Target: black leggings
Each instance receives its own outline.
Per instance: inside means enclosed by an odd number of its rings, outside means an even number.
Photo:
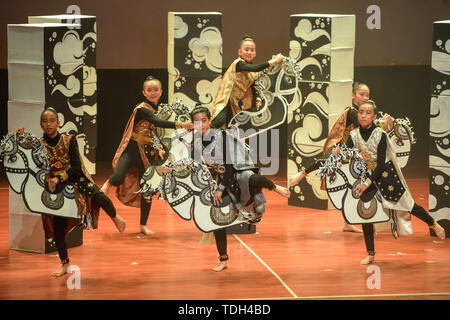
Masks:
[[[53,218],[54,230],[54,238],[58,253],[61,261],[65,261],[68,257],[68,253],[65,238],[65,230],[67,226],[67,218],[58,216],[54,216]]]
[[[103,192],[100,192],[95,194],[92,198],[93,203],[94,202],[101,208],[106,212],[109,217],[114,218],[116,217],[116,210],[110,198],[106,196]]]
[[[373,255],[375,254],[374,243],[374,229],[373,224],[362,224],[362,226],[365,242],[366,248],[369,255]],[[428,226],[432,226],[434,223],[434,219],[428,214],[424,208],[419,205],[415,203],[412,210],[411,209],[410,213],[418,218],[428,224]]]
[[[275,183],[264,176],[257,174],[255,174],[250,177],[249,181],[250,191],[252,196],[261,191],[262,188],[266,188],[272,191],[275,187]],[[227,237],[226,228],[214,231],[215,238],[217,250],[220,256],[223,256],[227,254]]]
[[[272,190],[275,188],[275,184],[270,180],[266,177],[258,174],[252,174],[254,175],[250,176],[249,183],[249,187],[251,195],[252,196],[253,196],[257,193],[261,192],[262,188],[266,188],[270,190]]]
[[[222,229],[221,229],[214,231],[214,233],[216,244],[217,250],[220,256],[226,255],[227,253],[227,236],[226,229],[224,228]]]
[[[53,216],[54,234],[54,238],[58,253],[61,261],[67,260],[68,256],[67,246],[65,241],[66,237],[65,231],[67,224],[68,218],[63,217],[59,216]],[[108,216],[112,218],[116,217],[116,211],[114,206],[112,202],[103,192],[98,192],[92,197],[92,201],[94,202],[108,214]]]
[[[109,179],[109,183],[114,186],[118,186],[122,184],[128,171],[131,167],[136,166],[139,173],[139,177],[142,177],[145,171],[145,168],[142,162],[140,153],[137,144],[134,140],[130,140],[126,148],[120,157],[118,161],[114,172]],[[151,207],[151,202],[148,202],[141,197],[140,212],[140,225],[146,225],[150,211]]]

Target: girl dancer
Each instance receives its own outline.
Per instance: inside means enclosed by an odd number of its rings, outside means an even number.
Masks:
[[[262,100],[258,96],[253,84],[258,78],[260,72],[267,68],[276,64],[281,64],[284,58],[280,53],[273,59],[261,64],[251,64],[256,56],[256,45],[254,40],[248,34],[241,40],[238,52],[239,57],[232,63],[224,75],[214,100],[212,114],[213,113],[211,127],[215,128],[226,127],[233,116],[242,110],[251,109],[254,105],[258,110],[262,104]]]
[[[357,117],[360,127],[351,131],[346,144],[348,148],[355,148],[359,150],[371,173],[364,183],[355,188],[355,191],[364,202],[370,201],[375,194],[374,190],[378,189],[382,196],[383,207],[395,210],[401,210],[409,212],[423,221],[432,229],[440,239],[445,239],[445,230],[426,212],[424,208],[415,203],[400,169],[397,163],[395,155],[392,151],[386,134],[381,128],[376,126],[373,122],[377,117],[376,106],[373,101],[369,100],[359,106]],[[362,224],[363,232],[368,256],[360,262],[363,264],[369,264],[373,262],[375,254],[374,243],[374,231],[373,224]],[[333,154],[338,154],[340,151],[339,147],[333,149]]]
[[[77,203],[79,215],[91,214],[93,227],[97,229],[99,208],[102,208],[112,220],[120,232],[124,231],[126,226],[125,221],[118,215],[112,202],[95,184],[84,166],[78,150],[76,139],[74,136],[58,132],[59,123],[57,113],[55,109],[49,107],[44,110],[41,115],[40,124],[44,132],[43,136],[41,140],[47,151],[50,168],[50,172],[46,177],[46,181],[45,188],[51,193],[60,193],[67,183],[73,185],[75,190],[75,199]],[[61,265],[59,269],[52,273],[52,275],[58,277],[66,274],[69,266],[69,260],[65,237],[71,229],[80,224],[80,220],[56,216],[42,215],[45,234],[47,239],[54,238],[58,253],[61,261]],[[23,127],[17,130],[19,134],[23,133],[24,129]]]
[[[230,196],[238,209],[243,208],[253,203],[253,209],[258,214],[264,213],[264,204],[266,201],[261,191],[264,188],[274,191],[284,197],[288,198],[290,194],[289,190],[276,184],[264,176],[258,174],[258,169],[252,163],[248,154],[239,156],[231,152],[229,143],[239,143],[241,142],[231,137],[222,129],[211,129],[211,114],[208,108],[204,107],[196,107],[191,112],[191,119],[194,123],[195,128],[194,135],[197,131],[202,135],[201,150],[197,150],[195,143],[193,150],[193,159],[202,158],[206,164],[210,164],[210,168],[219,167],[223,167],[218,170],[210,170],[213,176],[218,179],[218,187],[213,196],[214,205],[219,205],[226,194]],[[227,251],[227,241],[225,228],[214,231],[217,249],[219,254],[219,264],[212,269],[215,271],[221,271],[227,267],[228,256]],[[204,152],[210,146],[214,146],[212,151]],[[238,147],[234,146],[232,149],[237,153]]]
[[[147,235],[154,233],[146,227],[146,225],[151,207],[151,203],[144,199],[139,192],[139,184],[141,177],[147,168],[151,165],[159,165],[165,160],[164,157],[166,153],[163,144],[157,144],[155,128],[157,127],[179,129],[177,128],[192,129],[193,127],[192,122],[174,122],[162,120],[155,115],[161,103],[160,98],[162,94],[162,86],[159,80],[149,75],[144,81],[142,93],[146,100],[135,107],[129,119],[122,138],[113,160],[112,164],[114,172],[105,183],[101,190],[107,194],[111,185],[117,187],[117,197],[124,205],[135,207],[140,207],[140,232]]]

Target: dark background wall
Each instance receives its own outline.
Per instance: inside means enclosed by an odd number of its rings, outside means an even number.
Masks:
[[[340,0],[306,1],[297,0],[271,1],[208,1],[204,0],[134,1],[27,1],[23,0],[9,1],[0,0],[0,135],[7,133],[7,48],[6,25],[12,23],[26,23],[29,15],[63,14],[69,5],[75,4],[80,7],[81,13],[97,16],[98,47],[97,56],[98,78],[98,119],[99,137],[97,155],[99,161],[110,161],[119,142],[129,115],[135,104],[141,101],[141,88],[143,79],[150,73],[160,79],[167,89],[167,11],[217,11],[223,13],[223,69],[236,57],[237,44],[244,33],[251,33],[257,41],[257,62],[265,60],[275,53],[288,54],[289,32],[289,15],[303,13],[343,13],[356,15],[356,32],[354,80],[369,84],[371,91],[371,98],[375,100],[380,109],[396,117],[410,117],[418,143],[413,146],[413,154],[405,171],[406,177],[428,177],[428,141],[430,97],[430,73],[432,22],[450,18],[450,0],[416,1],[401,0],[391,1]],[[377,4],[381,10],[381,30],[369,30],[365,24],[370,14],[366,13],[367,6]],[[280,126],[280,154],[286,154],[286,126]],[[285,175],[286,166],[283,158],[280,162],[280,174]],[[163,101],[167,101],[167,92],[163,93]]]

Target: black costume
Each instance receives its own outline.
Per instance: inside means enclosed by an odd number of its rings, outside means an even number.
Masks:
[[[369,169],[372,171],[369,177],[371,183],[361,196],[361,200],[365,202],[369,201],[374,197],[377,190],[381,192],[383,199],[387,199],[394,204],[402,198],[407,188],[400,179],[391,179],[392,175],[387,172],[393,172],[398,174],[395,167],[391,165],[393,160],[386,162],[388,147],[388,140],[386,133],[381,130],[381,137],[377,145],[376,154],[376,159],[361,152]],[[366,129],[361,127],[354,130],[347,140],[346,145],[349,148],[353,148],[355,144],[351,136],[356,137],[354,133],[358,130],[363,140],[367,143],[376,129],[380,131],[381,129],[372,123],[371,127]],[[375,255],[374,246],[374,229],[373,224],[362,224],[367,252],[371,255]],[[434,225],[434,219],[425,211],[426,210],[411,199],[413,203],[412,209],[408,211],[430,226]]]
[[[47,180],[45,183],[45,189],[51,193],[60,193],[68,183],[74,185],[78,192],[92,200],[92,207],[100,207],[112,218],[116,217],[116,210],[111,200],[99,189],[97,185],[90,180],[83,171],[83,166],[79,154],[77,145],[74,137],[58,133],[53,139],[44,134],[42,140],[49,154],[49,162],[51,165],[51,174],[59,179],[59,181],[54,192],[49,191]],[[59,256],[64,265],[68,263],[68,254],[65,240],[65,236],[70,228],[80,223],[72,219],[59,216],[53,216],[43,215],[44,227],[47,234],[52,231],[47,225],[53,223],[53,232],[55,242]],[[64,165],[64,161],[63,157],[66,158],[68,153],[70,164]],[[98,223],[94,220],[95,228]],[[67,139],[69,142],[67,151]],[[65,167],[69,168],[64,171]]]

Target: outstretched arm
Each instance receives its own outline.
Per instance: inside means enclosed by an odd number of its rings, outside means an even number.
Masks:
[[[157,127],[166,128],[178,129],[182,128],[187,129],[191,129],[193,128],[193,124],[189,121],[184,123],[180,122],[175,122],[164,120],[161,119],[152,112],[149,110],[145,108],[140,108],[137,112],[142,118],[148,121],[153,124]]]

